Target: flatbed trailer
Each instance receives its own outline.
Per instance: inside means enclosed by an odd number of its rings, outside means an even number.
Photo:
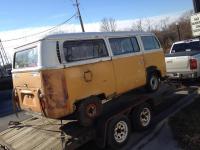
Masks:
[[[114,132],[116,131],[111,129],[116,125],[114,123],[122,123],[127,121],[125,120],[131,120],[128,126],[135,127],[133,117],[134,113],[137,113],[137,110],[146,104],[150,106],[152,111],[164,101],[171,100],[177,101],[188,96],[198,96],[198,87],[186,87],[179,84],[176,85],[174,84],[171,85],[166,83],[161,85],[161,88],[157,92],[153,93],[147,93],[143,91],[143,89],[132,91],[118,97],[114,100],[108,102],[104,104],[103,114],[96,120],[93,126],[89,127],[84,127],[80,126],[76,120],[62,120],[62,122],[59,120],[48,119],[43,117],[38,116],[38,117],[35,116],[21,122],[12,122],[8,129],[0,133],[0,150],[28,150],[59,149],[57,150],[66,149],[76,149],[80,147],[93,139],[99,147],[104,148],[108,145],[115,149],[118,143],[113,142],[113,136],[111,130]],[[130,129],[125,131],[130,132]],[[122,119],[120,122],[120,117]],[[129,133],[127,136],[127,141],[128,137]]]

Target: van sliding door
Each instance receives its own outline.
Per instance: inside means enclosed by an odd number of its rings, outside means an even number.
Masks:
[[[145,72],[144,67],[143,56],[141,52],[136,38],[134,37],[126,37],[122,38],[110,38],[109,40],[113,54],[113,60],[112,58],[115,73],[116,77],[117,87],[117,93],[123,93],[130,90],[144,85],[146,81]]]

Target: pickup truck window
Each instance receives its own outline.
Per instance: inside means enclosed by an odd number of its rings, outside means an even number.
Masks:
[[[90,40],[72,41],[68,41],[64,42],[63,47],[65,58],[67,62],[72,62],[84,60],[92,59],[96,58],[107,57],[108,55],[107,49],[105,43],[103,39],[98,39],[96,40]]]
[[[110,38],[109,40],[113,54],[114,55],[120,55],[129,53],[138,52],[140,51],[140,49],[136,38],[134,37],[127,37],[123,38]]]
[[[149,51],[148,50],[160,49],[160,45],[157,39],[153,36],[142,36],[141,38],[143,43],[144,49],[145,50]]]
[[[188,50],[193,51],[200,51],[200,41],[194,41],[196,42],[184,43],[178,43],[173,45],[171,53],[182,52],[184,52]]]

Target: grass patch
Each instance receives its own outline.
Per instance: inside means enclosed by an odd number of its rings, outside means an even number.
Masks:
[[[170,118],[169,123],[171,127],[174,137],[178,142],[182,149],[183,148],[185,150],[200,150],[200,98],[198,98],[191,104],[187,107],[182,110],[172,117]]]

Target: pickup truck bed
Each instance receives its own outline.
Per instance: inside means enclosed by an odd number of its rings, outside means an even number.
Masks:
[[[64,149],[75,149],[81,146],[91,140],[95,138],[95,134],[99,132],[98,137],[100,137],[103,132],[99,130],[95,127],[89,128],[82,127],[75,121],[64,120],[62,123],[58,120],[48,119],[41,117],[33,117],[26,120],[16,125],[12,125],[6,130],[0,133],[0,149],[3,144],[7,149],[14,150],[28,150],[59,149],[57,150]],[[107,103],[105,107],[106,116],[99,119],[99,120],[103,120],[105,127],[107,121],[113,116],[126,113],[132,109],[132,107],[136,106],[141,103],[145,101],[145,99],[149,98],[154,99],[155,105],[160,104],[160,102],[174,99],[175,103],[179,99],[187,96],[194,93],[198,88],[188,88],[180,86],[174,86],[166,84],[162,84],[160,90],[154,93],[145,93],[141,90],[133,91],[135,92],[130,92],[118,98],[118,102],[114,102],[115,106],[111,103]],[[101,147],[105,143],[105,139],[97,139]]]
[[[200,52],[194,51],[190,51],[188,52],[183,52],[173,53],[165,55],[165,59],[166,65],[167,74],[169,77],[176,78],[198,78],[200,75]],[[193,69],[191,69],[191,64],[190,64],[191,59],[195,59],[197,62],[197,68]]]

